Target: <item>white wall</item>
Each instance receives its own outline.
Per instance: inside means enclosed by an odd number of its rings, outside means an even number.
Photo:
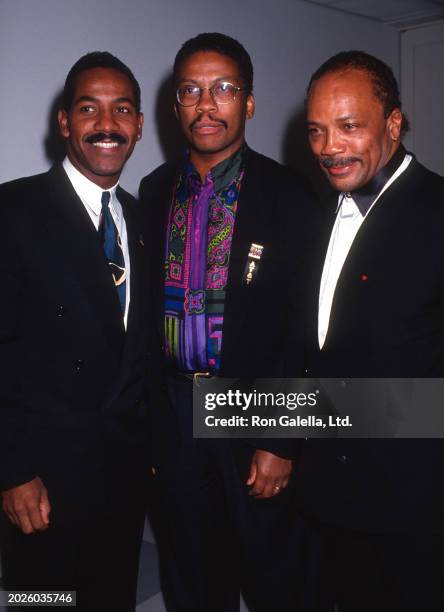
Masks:
[[[69,68],[84,53],[94,50],[109,50],[129,65],[142,85],[145,132],[123,175],[122,182],[130,191],[136,192],[140,178],[164,160],[165,150],[162,146],[157,125],[169,125],[169,109],[159,104],[159,88],[169,72],[176,51],[186,39],[202,31],[220,31],[238,38],[251,54],[255,70],[256,117],[249,124],[247,135],[249,144],[271,157],[298,165],[301,146],[301,117],[304,92],[309,76],[327,57],[340,50],[358,48],[377,55],[390,64],[399,73],[398,32],[373,21],[294,0],[125,0],[0,0],[0,133],[3,143],[0,171],[0,182],[46,170],[51,162],[45,151],[49,114]]]
[[[444,20],[435,24],[406,31],[401,35],[401,47],[402,69],[401,87],[403,104],[411,123],[411,130],[406,136],[405,141],[406,147],[417,155],[419,161],[432,170],[444,176],[444,153],[443,149],[444,129],[442,118],[442,112],[444,96],[444,81],[443,77],[444,55]]]

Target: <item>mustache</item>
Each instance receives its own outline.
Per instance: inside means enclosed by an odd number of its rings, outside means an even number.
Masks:
[[[124,136],[120,134],[115,132],[109,133],[102,132],[98,132],[87,137],[85,140],[88,144],[92,144],[105,141],[106,140],[119,143],[120,144],[126,144],[127,140]]]
[[[222,125],[227,129],[228,125],[227,122],[222,119],[216,119],[214,118],[210,115],[208,115],[208,120],[212,121],[210,122],[218,123]],[[205,120],[201,117],[197,117],[195,120],[190,123],[189,128],[189,129],[193,129],[195,125]]]
[[[361,161],[356,157],[349,157],[337,158],[329,156],[321,158],[321,165],[325,168],[335,168],[347,166],[357,161]]]

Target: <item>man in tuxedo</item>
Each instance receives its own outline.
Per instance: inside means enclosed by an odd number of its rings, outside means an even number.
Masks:
[[[443,273],[444,209],[444,179],[423,167],[401,144],[401,137],[408,125],[401,108],[397,83],[391,69],[380,60],[357,50],[330,57],[311,77],[306,99],[309,139],[312,150],[336,194],[326,234],[317,280],[317,302],[313,309],[318,313],[309,376],[366,378],[441,377],[444,371],[444,282]],[[436,611],[444,609],[443,563],[444,495],[441,481],[444,470],[444,444],[442,440],[338,439],[306,442],[299,471],[298,489],[306,507],[323,527],[328,540],[331,564],[328,568],[340,612],[401,612]],[[371,407],[369,398],[362,397],[362,405]],[[341,380],[344,394],[350,383]]]
[[[172,612],[225,612],[238,610],[240,587],[252,612],[311,610],[316,594],[310,573],[315,566],[309,533],[291,505],[293,443],[285,440],[235,441],[193,439],[192,387],[195,374],[244,378],[284,376],[284,347],[290,326],[298,329],[292,349],[291,372],[300,373],[303,367],[302,309],[305,279],[302,261],[313,237],[315,209],[312,198],[301,179],[283,166],[251,150],[245,143],[245,122],[254,116],[253,71],[250,56],[239,42],[220,33],[207,33],[188,40],[179,51],[174,62],[175,113],[188,144],[188,151],[176,162],[168,162],[143,179],[139,190],[153,278],[159,288],[156,310],[164,345],[171,410],[153,414],[162,451],[154,459],[163,528],[159,533],[162,579],[167,609]],[[298,283],[300,311],[289,312],[287,291]]]
[[[58,115],[60,131],[67,143],[67,157],[46,173],[13,181],[0,186],[2,236],[0,266],[5,288],[0,307],[0,359],[2,375],[0,410],[1,459],[0,478],[5,516],[2,543],[2,566],[5,589],[77,590],[77,607],[82,610],[134,611],[139,552],[144,521],[146,488],[149,470],[146,389],[148,343],[147,286],[142,241],[134,199],[118,185],[120,173],[142,133],[143,116],[140,110],[140,87],[129,68],[108,52],[94,52],[80,58],[68,73],[63,94],[63,105]]]

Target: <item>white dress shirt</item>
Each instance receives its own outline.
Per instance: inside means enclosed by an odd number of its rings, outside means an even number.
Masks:
[[[83,204],[96,230],[99,228],[100,216],[102,207],[101,200],[103,191],[107,191],[111,194],[109,205],[110,212],[116,226],[121,242],[125,265],[125,271],[126,279],[124,323],[126,330],[130,298],[130,263],[127,234],[126,225],[121,204],[117,198],[116,193],[117,184],[110,188],[105,190],[100,187],[88,179],[78,170],[73,165],[67,156],[63,162],[63,167],[78,196]]]
[[[408,166],[412,158],[411,154],[406,154],[401,164],[385,184],[372,203],[366,215],[362,215],[353,198],[352,194],[341,192],[338,197],[337,215],[333,228],[324,264],[320,287],[318,319],[318,339],[320,349],[324,345],[328,330],[332,304],[337,283],[345,261],[361,226],[380,197],[405,170]]]

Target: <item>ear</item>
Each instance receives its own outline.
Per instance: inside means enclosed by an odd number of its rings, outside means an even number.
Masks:
[[[144,116],[142,112],[141,111],[138,115],[138,125],[137,140],[139,140],[142,138],[142,134],[144,122]]]
[[[389,133],[393,141],[398,141],[401,135],[402,117],[402,113],[399,108],[395,108],[391,113],[387,119],[387,125]]]
[[[69,127],[68,113],[63,109],[58,110],[58,120],[59,128],[61,135],[65,138],[69,138],[70,134]]]
[[[246,105],[246,120],[250,119],[254,116],[255,110],[255,101],[254,97],[252,93],[251,93],[247,96]]]
[[[173,106],[174,113],[177,120],[180,120],[178,107],[176,103],[174,103]]]

